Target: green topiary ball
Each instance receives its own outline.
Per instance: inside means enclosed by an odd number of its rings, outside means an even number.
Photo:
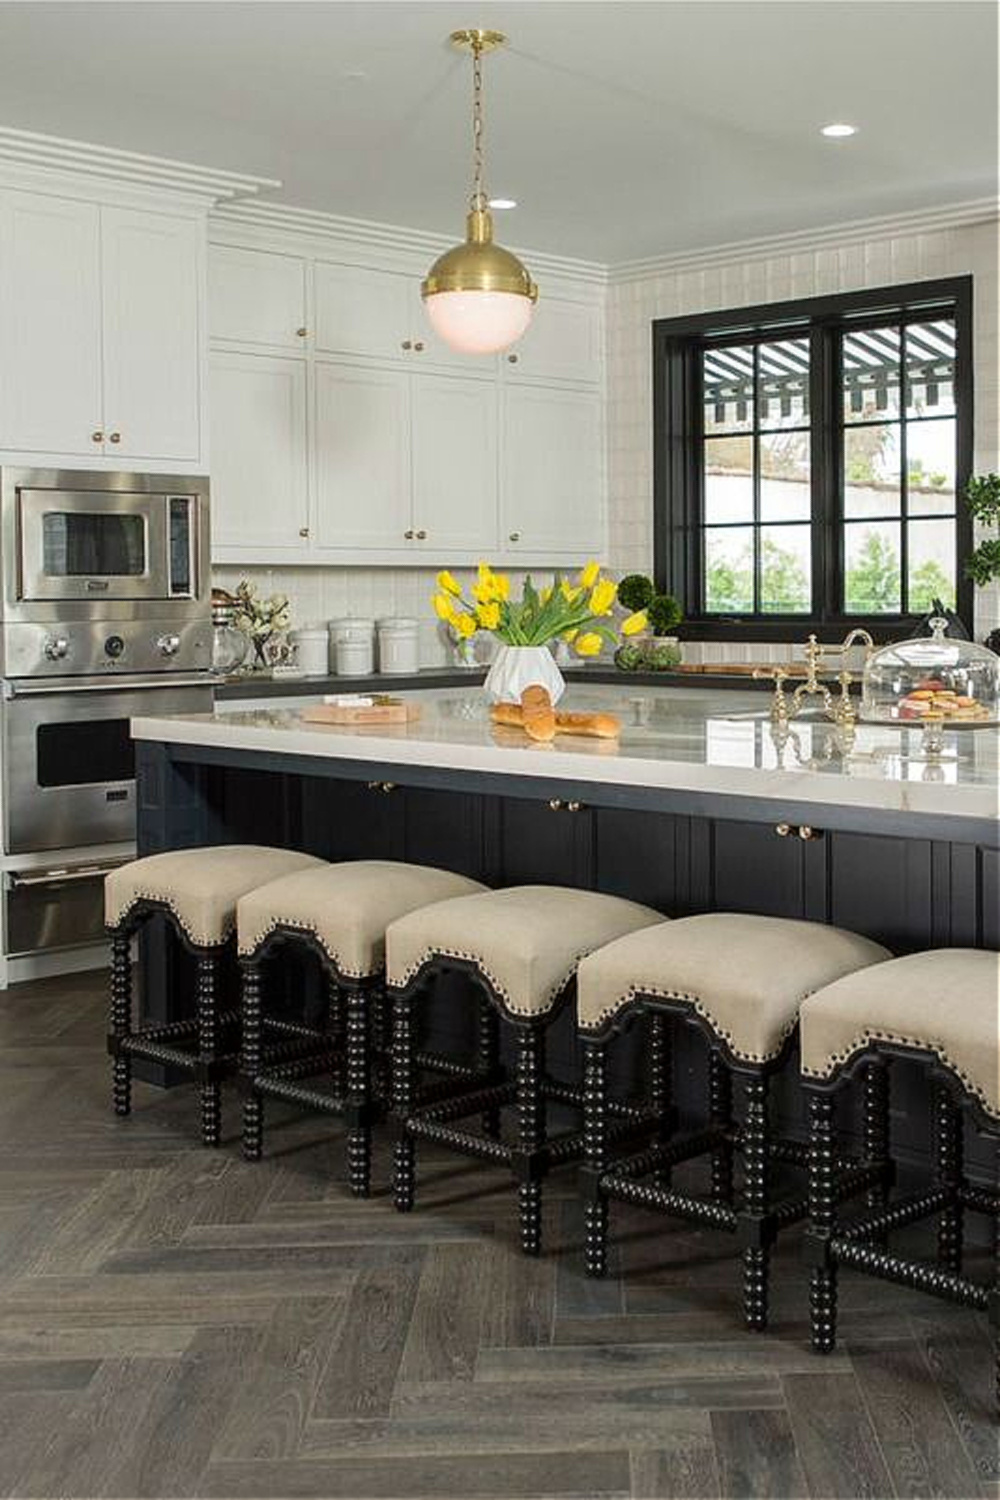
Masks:
[[[652,598],[645,607],[647,611],[650,627],[654,635],[661,636],[668,635],[683,620],[683,612],[676,598],[668,594],[661,594]]]
[[[625,608],[632,612],[637,612],[646,608],[654,596],[654,586],[647,576],[639,574],[631,574],[622,579],[618,587],[618,601]]]

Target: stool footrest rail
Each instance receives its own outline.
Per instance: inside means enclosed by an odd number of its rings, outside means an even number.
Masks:
[[[838,1234],[828,1241],[829,1253],[836,1262],[857,1268],[880,1279],[935,1294],[961,1305],[982,1311],[988,1310],[992,1290],[985,1285],[976,1283],[959,1274],[925,1262],[915,1262],[881,1250],[870,1244],[848,1239]]]

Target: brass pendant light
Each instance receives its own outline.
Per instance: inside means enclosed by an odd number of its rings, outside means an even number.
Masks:
[[[467,28],[451,34],[452,45],[470,52],[473,60],[473,182],[465,241],[442,254],[430,269],[420,288],[432,327],[447,345],[459,352],[488,354],[508,349],[525,332],[534,310],[539,291],[519,258],[493,241],[493,223],[483,177],[482,56],[507,42],[502,32]]]

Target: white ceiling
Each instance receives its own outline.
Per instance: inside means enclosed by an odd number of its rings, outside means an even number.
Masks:
[[[0,3],[0,124],[283,179],[282,202],[459,235],[467,188],[469,64],[444,44],[449,30],[462,25],[495,26],[509,32],[510,48],[486,60],[488,185],[521,205],[503,218],[503,237],[510,243],[602,261],[618,261],[997,194],[997,9],[991,0],[596,0],[320,3],[181,0],[177,3],[93,3]],[[825,141],[818,126],[836,119],[857,124],[860,134],[848,141]]]

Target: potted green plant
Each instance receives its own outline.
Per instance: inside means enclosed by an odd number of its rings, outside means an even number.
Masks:
[[[618,602],[630,611],[627,631],[623,629],[623,638],[615,654],[615,663],[620,669],[628,671],[664,671],[676,668],[680,663],[682,655],[679,641],[673,632],[683,619],[683,612],[677,598],[667,593],[658,593],[651,579],[643,574],[630,574],[619,583]],[[636,620],[644,616],[642,633],[636,633]]]

